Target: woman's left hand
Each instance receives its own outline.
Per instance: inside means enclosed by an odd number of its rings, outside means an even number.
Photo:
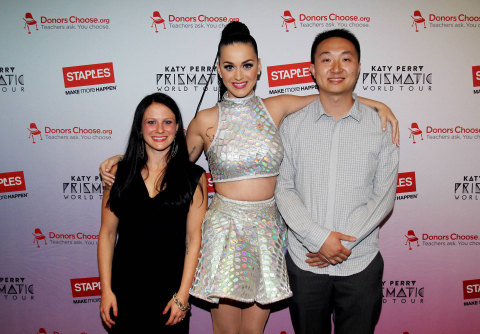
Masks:
[[[173,300],[173,298],[172,298],[164,309],[163,314],[166,314],[170,309],[170,316],[166,324],[168,326],[174,325],[178,323],[184,319],[186,317],[187,311],[181,311],[180,309]],[[186,301],[185,304],[183,305],[186,305]]]
[[[377,107],[378,112],[378,116],[380,117],[382,124],[382,129],[385,131],[387,127],[387,122],[390,122],[392,127],[392,142],[398,146],[400,146],[399,129],[398,127],[399,123],[392,111],[389,107],[384,104],[381,104],[381,105]]]

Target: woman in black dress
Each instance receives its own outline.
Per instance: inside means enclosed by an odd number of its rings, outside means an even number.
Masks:
[[[207,205],[206,177],[203,169],[189,162],[182,120],[176,103],[165,94],[155,93],[144,98],[137,107],[125,156],[118,168],[114,187],[105,190],[102,203],[102,220],[98,245],[98,260],[102,292],[100,309],[102,318],[111,333],[188,333],[188,299],[201,243],[201,226]]]

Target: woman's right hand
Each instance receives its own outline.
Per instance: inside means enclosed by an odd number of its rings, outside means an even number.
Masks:
[[[117,155],[112,157],[111,157],[101,163],[99,170],[102,180],[102,184],[104,187],[108,185],[108,186],[112,186],[115,180],[115,175],[111,173],[112,167],[116,165],[123,159],[123,155]]]
[[[116,296],[115,296],[113,292],[106,292],[102,291],[101,299],[100,308],[101,317],[104,322],[110,329],[112,325],[115,325],[115,321],[112,320],[110,316],[110,309],[112,309],[114,316],[117,317],[118,313]]]

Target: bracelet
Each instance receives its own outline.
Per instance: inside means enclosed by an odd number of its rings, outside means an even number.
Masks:
[[[189,311],[191,308],[189,303],[187,301],[187,305],[185,307],[183,304],[178,298],[177,293],[174,293],[173,298],[173,300],[177,306],[178,306],[181,311],[186,312],[184,311]]]

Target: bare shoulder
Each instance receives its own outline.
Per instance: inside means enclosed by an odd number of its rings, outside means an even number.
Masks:
[[[200,131],[203,129],[205,129],[215,125],[217,123],[218,119],[218,107],[216,104],[215,106],[199,111],[195,118],[190,122],[189,129]]]

